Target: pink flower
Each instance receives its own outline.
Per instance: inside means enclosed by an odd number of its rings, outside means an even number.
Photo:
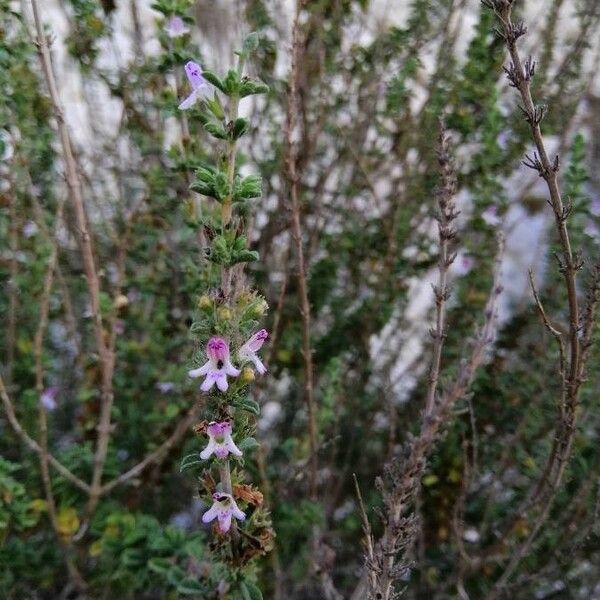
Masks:
[[[220,391],[225,392],[228,388],[227,375],[237,377],[241,372],[232,365],[230,358],[230,353],[228,344],[224,339],[215,336],[208,341],[206,349],[208,360],[202,367],[189,371],[188,375],[193,378],[205,376],[205,378],[200,389],[207,393],[215,383]]]
[[[180,16],[174,15],[168,21],[164,29],[169,38],[175,38],[180,37],[190,32],[190,28],[186,25],[184,21]]]
[[[211,422],[208,426],[207,431],[209,438],[208,446],[200,453],[200,458],[206,460],[214,453],[219,459],[226,458],[230,453],[236,456],[242,456],[242,453],[232,439],[232,425],[229,421]]]
[[[264,329],[261,329],[250,337],[250,339],[238,350],[238,357],[241,362],[252,362],[255,366],[257,371],[261,374],[266,373],[266,368],[256,353],[260,350],[268,336],[268,332]]]
[[[461,276],[467,275],[471,271],[473,267],[475,262],[473,257],[467,254],[464,250],[460,250],[457,254],[455,260],[453,264],[453,269],[456,275]]]
[[[56,399],[59,392],[58,386],[50,386],[43,391],[40,397],[41,404],[42,404],[46,411],[52,411],[56,409],[57,405]]]
[[[586,225],[583,230],[584,234],[590,237],[596,241],[596,242],[600,241],[600,229],[592,221],[588,221]]]
[[[192,107],[208,90],[208,83],[202,75],[202,68],[197,63],[190,61],[185,64],[185,71],[192,88],[192,92],[186,99],[182,101],[178,108],[181,110],[186,110]]]
[[[241,521],[245,520],[246,516],[238,507],[235,501],[231,495],[221,492],[217,492],[213,494],[213,505],[208,511],[203,514],[202,519],[203,523],[208,523],[212,521],[216,518],[218,519],[219,528],[222,533],[227,533],[231,525],[232,516]]]
[[[497,208],[495,205],[491,205],[483,211],[481,215],[482,218],[487,225],[494,227],[499,225],[503,220],[498,216],[497,212]]]

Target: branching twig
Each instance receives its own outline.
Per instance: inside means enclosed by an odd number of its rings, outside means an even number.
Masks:
[[[105,342],[100,307],[100,284],[95,264],[91,236],[88,230],[86,213],[79,176],[56,82],[54,76],[48,43],[44,32],[37,0],[31,0],[37,38],[37,43],[41,64],[57,122],[65,167],[66,180],[79,234],[83,264],[90,296],[90,307],[100,365],[102,382],[102,391],[99,423],[97,427],[98,437],[94,460],[90,493],[86,510],[88,516],[95,511],[100,495],[101,481],[109,443],[111,427],[110,420],[113,401],[112,378],[114,367],[114,356]]]
[[[16,416],[13,403],[9,396],[5,386],[3,378],[0,375],[0,394],[9,423],[16,435],[34,452],[41,454],[42,450],[39,444],[24,430]],[[74,474],[54,457],[52,454],[48,453],[48,458],[49,464],[55,468],[63,477],[72,483],[81,490],[86,493],[90,493],[90,486]]]
[[[138,476],[149,466],[153,464],[159,464],[167,456],[170,451],[180,440],[186,433],[197,417],[202,404],[197,402],[188,412],[185,418],[180,421],[171,435],[155,450],[136,465],[121,475],[103,485],[100,494],[105,495],[117,486],[122,484]]]
[[[438,228],[440,248],[438,267],[439,273],[437,286],[433,286],[436,305],[436,326],[430,332],[434,342],[432,359],[429,372],[429,383],[426,396],[425,413],[430,416],[434,406],[440,371],[442,350],[445,337],[445,307],[449,294],[447,281],[449,268],[455,259],[456,254],[451,252],[450,246],[456,237],[456,231],[454,223],[458,215],[454,198],[457,186],[456,176],[451,161],[448,145],[448,140],[442,124],[439,139],[438,158],[442,180],[437,193],[438,213]]]
[[[494,277],[485,311],[484,325],[475,335],[470,357],[463,362],[454,384],[431,405],[431,410],[424,410],[420,434],[411,442],[405,459],[397,459],[387,467],[387,481],[378,480],[378,486],[384,496],[384,532],[375,552],[376,556],[370,579],[376,582],[370,589],[370,598],[388,600],[394,596],[394,583],[406,568],[406,554],[414,536],[414,520],[406,514],[414,500],[428,456],[443,427],[449,422],[456,402],[466,394],[473,380],[476,371],[483,361],[486,349],[494,338],[496,327],[496,302],[501,290],[499,282],[504,243],[503,235],[499,233],[498,240],[499,249],[495,260]],[[445,166],[449,167],[443,135],[440,157],[444,182],[450,181]],[[452,197],[445,197],[444,202],[448,203],[448,214],[456,214]],[[454,190],[452,185],[447,190]],[[401,552],[402,558],[397,560]]]
[[[524,164],[535,170],[546,183],[549,194],[549,204],[553,211],[561,248],[559,268],[563,276],[568,297],[569,315],[569,356],[567,365],[562,339],[545,314],[534,287],[534,297],[545,325],[559,342],[561,355],[560,360],[561,398],[553,448],[543,472],[542,478],[536,489],[536,506],[545,501],[535,516],[535,525],[529,535],[512,554],[511,558],[489,597],[497,598],[528,551],[549,514],[552,504],[562,480],[571,452],[576,426],[576,412],[585,363],[580,338],[580,316],[576,284],[576,275],[582,264],[573,253],[566,223],[572,209],[570,203],[564,204],[558,184],[559,156],[550,161],[539,125],[545,113],[545,108],[536,106],[531,95],[531,81],[535,73],[535,62],[530,58],[524,64],[517,48],[517,40],[528,32],[524,24],[512,22],[513,0],[484,0],[484,4],[494,11],[500,22],[498,32],[505,42],[511,59],[511,64],[505,70],[510,83],[519,92],[522,103],[521,109],[529,126],[536,151],[525,159]]]

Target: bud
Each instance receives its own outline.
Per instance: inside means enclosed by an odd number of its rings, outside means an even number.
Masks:
[[[120,294],[114,300],[114,307],[118,310],[122,308],[127,307],[129,303],[128,297],[126,295]]]
[[[257,317],[262,317],[266,312],[268,308],[268,304],[265,300],[261,299],[260,301],[255,304],[252,308],[252,312],[253,316]]]
[[[244,367],[242,370],[241,376],[241,380],[242,382],[247,384],[253,382],[255,379],[255,374],[253,369],[249,367]]]
[[[204,311],[208,311],[212,309],[213,303],[211,299],[207,294],[201,296],[198,300],[197,305],[199,309]]]
[[[226,307],[220,307],[217,314],[220,321],[227,321],[231,320],[232,316],[232,313],[230,309]]]

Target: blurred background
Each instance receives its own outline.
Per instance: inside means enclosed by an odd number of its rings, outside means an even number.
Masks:
[[[186,207],[205,201],[188,190],[195,169],[213,153],[215,142],[192,116],[183,117],[176,107],[188,91],[182,65],[191,58],[213,72],[226,73],[247,32],[260,32],[260,48],[247,68],[272,91],[241,104],[253,126],[242,144],[241,173],[263,176],[263,197],[252,206],[251,243],[262,259],[248,273],[271,307],[265,324],[272,334],[265,356],[271,374],[256,387],[261,450],[245,463],[249,479],[261,488],[273,518],[274,549],[259,561],[255,576],[265,598],[364,598],[362,533],[352,474],[356,474],[374,532],[380,532],[378,477],[417,431],[430,360],[438,245],[435,194],[438,177],[436,146],[441,116],[450,132],[458,177],[459,251],[451,270],[452,287],[441,387],[455,375],[476,324],[481,322],[491,281],[498,229],[506,233],[497,339],[467,398],[461,400],[423,478],[417,506],[418,532],[410,566],[401,575],[407,598],[487,598],[518,543],[535,527],[517,509],[541,475],[551,447],[560,382],[557,375],[558,349],[536,313],[528,277],[530,269],[557,328],[567,331],[566,297],[553,253],[558,245],[543,179],[520,163],[532,145],[514,93],[501,70],[507,56],[492,13],[475,0],[312,0],[302,13],[303,59],[300,69],[298,155],[303,243],[307,263],[319,441],[319,500],[309,500],[305,469],[309,457],[295,255],[290,230],[290,204],[283,157],[293,3],[288,1],[44,0],[41,5],[66,122],[71,134],[100,273],[102,311],[116,322],[113,424],[105,477],[110,480],[139,462],[178,429],[195,397],[195,386],[185,376],[196,348],[189,331],[198,298],[209,282],[199,232],[190,224]],[[89,480],[99,403],[99,370],[72,208],[56,223],[57,206],[67,194],[54,118],[37,56],[29,2],[0,1],[0,295],[2,376],[23,427],[35,438],[37,409],[35,341],[46,262],[57,246],[56,281],[49,298],[48,330],[42,345],[50,451],[76,475]],[[232,598],[221,563],[212,559],[210,534],[199,518],[205,504],[198,498],[197,472],[179,472],[180,457],[200,449],[188,427],[159,462],[103,497],[87,531],[80,531],[84,494],[58,473],[52,473],[62,534],[94,598]],[[533,96],[549,109],[542,125],[551,154],[562,155],[561,190],[573,203],[572,242],[586,262],[579,282],[584,295],[591,266],[600,256],[600,5],[594,0],[527,0],[514,8],[530,29],[520,48],[537,59]],[[596,348],[590,359],[572,460],[549,519],[507,589],[514,598],[600,598],[599,354]],[[76,597],[46,517],[39,463],[0,413],[0,596],[15,599]],[[191,32],[175,39],[165,32],[166,15],[184,8]],[[316,559],[309,532],[318,525],[324,542]],[[201,588],[185,588],[189,577],[201,581]],[[324,587],[319,568],[331,577]]]

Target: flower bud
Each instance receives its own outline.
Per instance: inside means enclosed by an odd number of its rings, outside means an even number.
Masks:
[[[207,294],[200,296],[197,303],[198,308],[203,311],[208,311],[212,309],[213,303],[211,299]]]
[[[129,303],[128,297],[122,294],[121,294],[115,297],[113,304],[114,306],[117,310],[127,307]]]
[[[226,307],[220,307],[217,314],[220,321],[230,321],[232,317],[232,313],[230,309]]]
[[[268,308],[268,305],[266,301],[261,299],[260,301],[255,304],[252,308],[252,315],[255,317],[262,317],[266,312]]]
[[[254,381],[255,379],[255,374],[253,369],[249,367],[246,367],[242,369],[241,377],[241,381],[244,383],[250,383]]]

